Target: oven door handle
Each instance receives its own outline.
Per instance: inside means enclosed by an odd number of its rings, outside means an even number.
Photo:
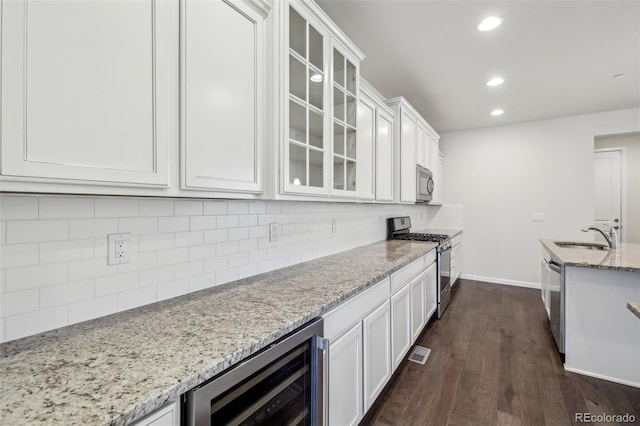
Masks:
[[[316,337],[317,359],[317,371],[316,398],[315,404],[316,408],[316,426],[326,426],[328,421],[328,389],[329,367],[328,361],[329,357],[329,339],[318,336]]]

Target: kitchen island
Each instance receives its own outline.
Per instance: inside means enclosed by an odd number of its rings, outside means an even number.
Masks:
[[[541,244],[554,262],[561,265],[564,290],[562,299],[564,314],[565,370],[640,388],[640,321],[628,313],[626,306],[629,300],[640,300],[640,244],[621,244],[617,249],[591,249],[586,246],[580,249],[580,245],[589,243],[578,242],[570,248],[562,247],[553,240],[542,239]]]
[[[57,424],[100,425],[126,425],[179,398],[181,394],[211,378],[360,292],[435,248],[435,243],[401,241],[395,240],[376,243],[165,301],[6,343],[0,345],[0,420],[7,425]]]

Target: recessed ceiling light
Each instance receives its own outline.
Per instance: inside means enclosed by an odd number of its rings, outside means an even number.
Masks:
[[[476,28],[480,31],[488,31],[492,30],[496,28],[501,24],[502,20],[498,17],[492,16],[493,17],[488,17],[483,20]]]
[[[314,73],[310,78],[311,81],[314,82],[320,82],[324,79],[323,78],[322,74],[318,73]]]
[[[615,75],[614,74],[614,78],[619,79],[624,77],[625,75],[624,73],[620,73]]]
[[[486,83],[487,86],[496,86],[501,85],[504,81],[504,79],[500,77],[496,77],[492,78],[488,81]]]
[[[496,109],[489,113],[493,116],[499,116],[505,113],[504,112],[502,109]]]

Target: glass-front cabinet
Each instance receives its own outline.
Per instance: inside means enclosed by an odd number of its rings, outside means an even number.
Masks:
[[[301,191],[319,194],[326,193],[325,187],[327,179],[325,135],[325,88],[326,84],[325,69],[325,36],[318,31],[317,27],[301,16],[293,7],[289,7],[289,54],[288,58],[289,76],[288,107],[288,141],[287,152],[288,176],[285,186],[292,192]]]
[[[357,165],[356,144],[357,86],[357,66],[334,46],[332,54],[333,70],[333,149],[332,153],[333,165],[332,194],[344,194],[343,190],[355,195],[356,187],[356,169]]]
[[[363,55],[338,29],[314,2],[304,0],[277,3],[283,9],[279,15],[284,22],[283,43],[283,109],[283,132],[276,136],[282,139],[280,160],[281,194],[303,194],[315,196],[356,196],[356,130],[358,67]]]

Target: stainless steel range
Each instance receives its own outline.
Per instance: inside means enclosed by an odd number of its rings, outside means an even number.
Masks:
[[[442,234],[420,233],[410,232],[411,224],[411,220],[409,216],[403,217],[387,218],[387,239],[394,239],[427,242],[435,242],[439,243],[436,249],[437,253],[437,263],[438,277],[437,298],[438,304],[437,317],[441,318],[451,299],[451,256],[452,242],[449,236]]]

